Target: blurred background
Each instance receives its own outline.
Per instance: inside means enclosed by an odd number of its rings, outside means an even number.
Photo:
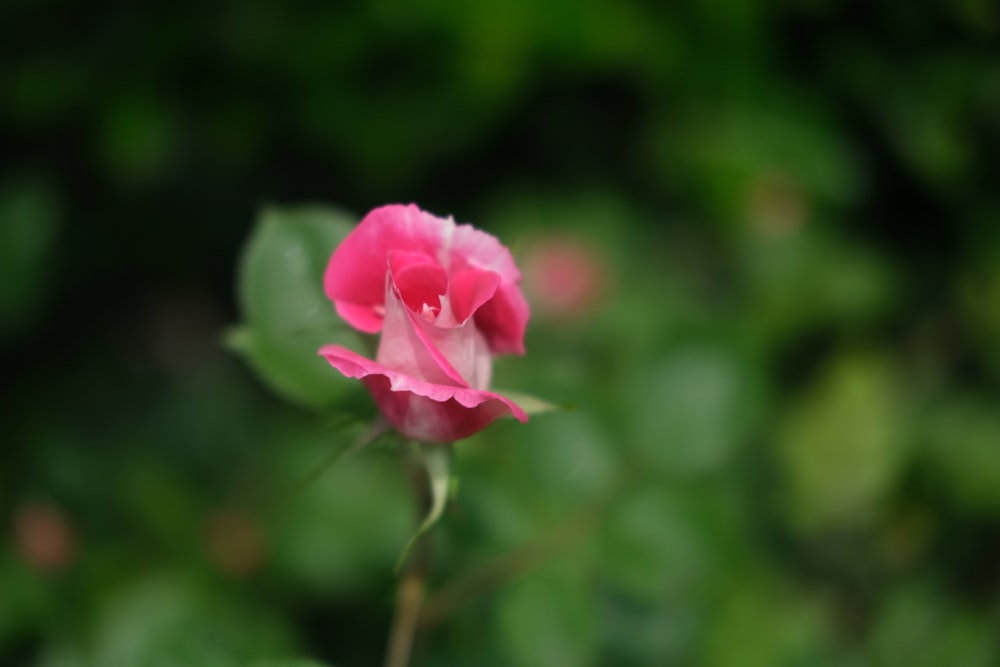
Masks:
[[[415,520],[396,450],[382,445],[329,469],[299,494],[288,487],[352,439],[373,411],[364,390],[315,362],[317,400],[280,390],[222,345],[228,328],[246,317],[237,299],[237,266],[260,211],[327,203],[352,220],[384,202],[410,202],[489,230],[514,249],[533,308],[527,357],[498,359],[494,383],[576,408],[495,426],[457,446],[457,494],[433,537],[434,569],[414,665],[986,666],[1000,664],[1000,189],[1000,7],[987,0],[930,3],[803,0],[658,3],[635,0],[276,2],[73,3],[62,0],[8,0],[0,6],[0,591],[0,665],[54,667],[234,666],[298,656],[342,666],[378,664],[392,612],[395,561]]]

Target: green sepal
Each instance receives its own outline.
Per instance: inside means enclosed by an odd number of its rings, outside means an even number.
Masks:
[[[403,550],[397,562],[395,570],[399,571],[412,548],[423,535],[436,524],[445,509],[450,489],[450,474],[452,455],[452,446],[448,444],[433,444],[421,443],[420,448],[428,479],[431,501],[428,513]]]
[[[492,391],[509,399],[518,405],[527,415],[536,415],[558,411],[572,410],[574,406],[566,405],[558,405],[528,394],[500,389],[492,389]]]

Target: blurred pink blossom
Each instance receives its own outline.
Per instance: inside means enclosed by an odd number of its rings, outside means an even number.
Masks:
[[[600,253],[583,241],[568,235],[551,235],[534,240],[526,249],[523,260],[525,288],[533,307],[539,315],[555,319],[567,319],[589,314],[598,306],[607,289],[608,275],[604,259]]]

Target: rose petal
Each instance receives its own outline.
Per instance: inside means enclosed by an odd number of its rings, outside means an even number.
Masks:
[[[502,278],[495,272],[476,269],[465,269],[452,275],[449,282],[448,291],[448,299],[453,317],[457,325],[463,324],[487,302],[494,296]]]
[[[449,267],[453,273],[466,268],[476,268],[493,272],[499,275],[503,285],[515,286],[521,281],[521,275],[509,251],[493,236],[466,224],[455,226],[449,243]]]
[[[424,313],[424,305],[429,306],[435,316],[441,311],[441,298],[448,290],[448,277],[443,268],[425,255],[414,253],[404,253],[395,251],[389,254],[389,265],[392,279],[403,301],[413,312]]]
[[[501,354],[524,354],[524,336],[530,312],[528,305],[518,287],[502,285],[491,299],[476,311],[474,318],[476,326],[482,331],[494,353]]]
[[[476,311],[475,320],[495,353],[524,354],[523,341],[529,315],[529,309],[519,287],[521,276],[510,253],[495,237],[479,231],[468,225],[461,225],[456,228],[451,248],[453,270],[471,267],[496,272],[502,279],[493,298]]]
[[[377,332],[381,327],[371,330],[371,323],[375,320],[381,321],[385,295],[385,278],[389,253],[394,250],[422,253],[436,259],[442,235],[440,228],[444,222],[420,211],[416,206],[388,205],[372,210],[334,251],[324,275],[324,286],[327,296],[336,303],[338,312],[349,324],[367,332]]]
[[[472,322],[453,327],[440,327],[437,321],[432,322],[411,313],[410,319],[414,334],[423,344],[425,349],[435,360],[443,372],[457,384],[482,389],[488,388],[492,372],[492,354],[484,336],[480,333]],[[388,367],[397,368],[394,363],[388,363]],[[377,361],[383,361],[382,357],[377,357]]]
[[[430,338],[421,325],[428,323],[417,315],[403,302],[394,283],[390,280],[386,286],[384,327],[380,339],[375,361],[387,367],[434,383],[468,387],[468,382]]]
[[[384,415],[405,436],[425,442],[450,442],[472,435],[497,418],[510,415],[522,422],[527,422],[527,415],[516,403],[498,394],[483,390],[435,384],[385,367],[345,348],[329,344],[318,351],[335,368],[347,377],[363,380]]]
[[[362,305],[340,301],[336,301],[335,306],[336,312],[347,322],[362,332],[373,334],[379,332],[383,326],[384,306],[374,308],[369,305]]]

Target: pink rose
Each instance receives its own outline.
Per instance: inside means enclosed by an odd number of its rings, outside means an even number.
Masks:
[[[518,405],[498,394],[488,391],[494,354],[523,354],[523,337],[529,312],[519,287],[520,274],[508,250],[487,233],[426,213],[415,206],[389,205],[371,211],[333,253],[324,278],[325,292],[347,323],[366,333],[382,332],[374,362],[340,346],[326,345],[319,351],[341,374],[363,380],[385,418],[403,435],[424,442],[451,442],[471,435],[499,417],[512,415],[524,423],[528,416]]]

